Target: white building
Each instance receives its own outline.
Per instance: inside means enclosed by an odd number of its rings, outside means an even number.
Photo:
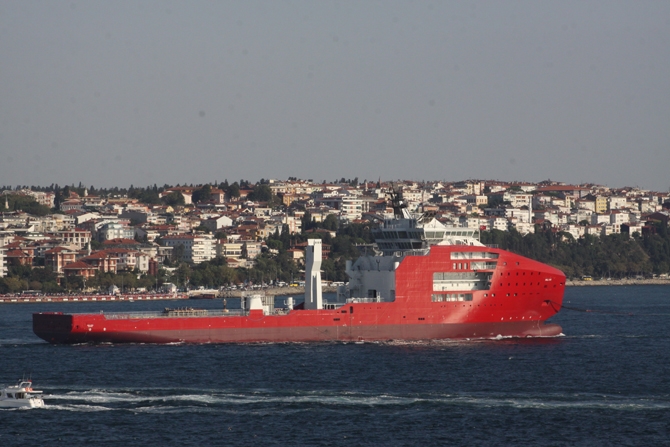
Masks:
[[[101,243],[106,240],[117,239],[133,239],[135,234],[135,230],[120,223],[116,222],[110,222],[104,224],[98,231],[98,239]]]
[[[229,227],[233,225],[233,222],[231,218],[227,216],[216,216],[202,221],[202,225],[208,228],[210,231],[215,232],[225,227]]]
[[[363,212],[368,211],[363,209],[364,200],[356,196],[350,195],[345,195],[337,193],[324,193],[321,198],[316,199],[316,205],[324,205],[333,209],[339,210],[340,217],[345,220],[352,221],[361,218]],[[369,202],[365,201],[366,205]]]
[[[625,212],[627,213],[616,211],[612,211],[610,215],[610,223],[615,224],[619,224],[619,225],[623,223],[629,222],[630,218],[629,217],[629,213]]]
[[[502,217],[495,217],[488,220],[490,229],[495,229],[501,231],[507,231],[508,229],[509,224],[508,220]]]
[[[629,207],[628,202],[626,197],[611,196],[608,200],[608,209],[610,210],[627,208]]]
[[[529,206],[533,197],[532,194],[526,194],[505,192],[503,195],[503,201],[510,201],[512,208],[520,208],[523,206]]]
[[[215,243],[213,237],[208,234],[189,235],[183,234],[171,235],[162,237],[162,244],[165,246],[175,248],[181,245],[185,248],[181,260],[198,264],[202,262],[210,260],[216,257]]]
[[[573,237],[575,239],[579,239],[579,238],[584,236],[585,232],[585,227],[580,225],[572,224],[567,224],[560,227],[561,231],[564,231],[570,233]]]
[[[591,222],[591,216],[593,215],[593,211],[589,209],[578,209],[576,215],[576,222],[578,223],[584,221]]]
[[[60,239],[65,243],[75,245],[80,248],[85,248],[91,241],[92,237],[90,231],[84,230],[73,229],[71,230],[65,230],[54,233]]]
[[[621,225],[619,224],[607,224],[602,226],[601,236],[607,236],[613,234],[620,234],[621,232]]]
[[[217,245],[217,254],[224,257],[234,259],[238,259],[242,257],[243,243],[237,242],[224,242],[224,243]]]
[[[605,224],[609,224],[610,222],[610,215],[608,214],[592,214],[591,219],[591,223],[592,225]]]
[[[5,258],[6,250],[2,247],[0,247],[0,277],[4,277],[7,273],[7,269],[5,265]]]

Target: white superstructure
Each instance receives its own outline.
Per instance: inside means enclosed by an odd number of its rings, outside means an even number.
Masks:
[[[319,239],[309,239],[306,249],[305,289],[305,298],[304,309],[323,309],[323,303],[320,272],[322,261],[322,241]]]
[[[348,285],[338,288],[338,300],[356,300],[360,302],[395,301],[395,271],[406,255],[428,255],[431,246],[440,245],[483,246],[479,240],[479,230],[465,227],[448,226],[425,214],[415,215],[409,212],[400,192],[390,193],[394,213],[380,218],[380,226],[371,232],[375,240],[373,252],[360,257],[355,261],[346,261],[346,272],[350,279]]]
[[[39,396],[43,391],[37,391],[32,389],[32,380],[20,380],[17,385],[10,386],[0,389],[0,408],[33,408],[44,407],[44,401]]]

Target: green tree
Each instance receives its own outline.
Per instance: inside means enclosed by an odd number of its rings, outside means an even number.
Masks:
[[[240,186],[237,182],[233,182],[228,188],[227,192],[229,197],[232,198],[239,198],[240,196]]]
[[[339,226],[339,222],[337,217],[333,214],[329,214],[323,222],[322,225],[323,228],[328,230],[335,231],[337,230]]]
[[[205,185],[198,189],[193,192],[192,199],[193,203],[200,203],[209,201],[211,197],[211,187],[209,184],[205,184]]]
[[[170,193],[164,197],[163,198],[164,203],[169,206],[181,206],[185,205],[185,201],[184,197],[182,193],[178,191],[175,191]]]
[[[252,192],[248,196],[250,200],[261,202],[274,202],[277,196],[274,196],[270,187],[268,184],[258,184],[254,186],[254,187]]]
[[[44,216],[51,213],[51,209],[49,207],[39,204],[33,197],[14,194],[9,194],[0,198],[0,211],[8,211],[5,207],[5,200],[7,200],[9,206],[9,210],[20,210],[32,215],[40,216]]]
[[[314,222],[311,214],[309,211],[305,211],[301,219],[301,230],[304,232],[311,229],[316,227],[316,222]]]
[[[172,252],[172,256],[171,257],[174,263],[178,263],[183,261],[184,259],[185,252],[186,248],[183,244],[178,244],[173,248]]]

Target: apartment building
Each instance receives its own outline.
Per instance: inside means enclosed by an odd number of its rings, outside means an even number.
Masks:
[[[196,235],[184,234],[178,234],[165,236],[160,240],[164,246],[175,248],[181,245],[184,249],[181,260],[196,264],[213,259],[216,255],[215,243],[213,237],[208,234],[200,234]]]

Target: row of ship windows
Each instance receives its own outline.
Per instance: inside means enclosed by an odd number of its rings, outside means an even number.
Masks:
[[[460,301],[473,301],[473,295],[469,293],[453,293],[451,294],[432,294],[430,299],[434,302]],[[494,297],[496,296],[495,292],[490,294],[486,293],[482,296],[487,297]],[[505,295],[506,297],[515,296],[519,295],[516,293],[506,293]],[[556,286],[554,284],[554,289]]]
[[[484,252],[451,252],[451,260],[470,259],[497,259],[500,255],[496,253]]]
[[[464,280],[477,280],[486,277],[486,275],[482,276],[484,274],[478,274],[475,272],[433,272],[433,279],[434,283],[445,280],[451,281]]]
[[[384,239],[409,239],[407,238],[416,239],[421,239],[423,232],[414,230],[416,231],[380,231],[381,234]]]
[[[431,298],[433,302],[457,301],[473,301],[473,295],[469,293],[453,293],[451,294],[432,294]]]
[[[447,237],[452,236],[457,236],[455,237],[462,236],[469,237],[471,238],[475,236],[476,232],[473,230],[453,230],[444,232],[440,231],[434,232],[428,231],[424,232],[427,239],[443,239],[446,234]]]
[[[531,271],[529,276],[533,276],[535,272]],[[507,276],[512,276],[511,273],[512,272],[507,272]],[[526,272],[520,272],[523,274],[521,276],[526,276]],[[517,271],[515,276],[520,276],[519,273],[518,271]],[[504,273],[502,272],[501,271],[500,276],[504,276]],[[539,276],[542,274],[539,272],[537,272],[537,275]]]
[[[469,270],[468,266],[472,270],[493,270],[497,267],[497,262],[474,261],[470,263],[453,263],[452,267],[454,271],[455,270]]]

